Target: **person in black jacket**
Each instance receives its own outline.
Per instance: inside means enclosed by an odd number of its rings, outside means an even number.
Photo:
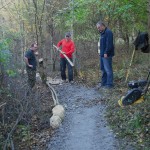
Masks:
[[[26,51],[25,58],[24,57],[26,65],[26,69],[28,76],[28,83],[30,88],[32,89],[34,87],[36,80],[36,71],[37,63],[35,55],[35,53],[38,47],[37,48],[37,43],[33,43],[27,52]]]
[[[112,88],[114,86],[113,81],[113,73],[112,62],[112,58],[114,55],[114,49],[113,38],[113,34],[111,30],[106,27],[106,26],[103,22],[99,21],[96,25],[98,30],[99,30],[100,34],[100,68],[102,72],[101,85],[99,86],[107,88]]]

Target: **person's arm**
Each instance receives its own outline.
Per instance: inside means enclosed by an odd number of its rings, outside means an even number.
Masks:
[[[108,57],[109,52],[110,53],[112,45],[113,41],[112,43],[113,39],[113,35],[112,32],[108,31],[106,34],[106,48],[104,54],[105,59],[107,57]]]
[[[58,42],[57,46],[58,48],[62,45],[62,41],[64,40],[62,40]]]
[[[63,40],[62,40],[58,42],[57,46],[59,49],[62,45]],[[65,52],[61,51],[61,53],[65,54]]]
[[[34,65],[30,65],[27,57],[24,57],[24,58],[26,65],[32,68],[33,66]]]
[[[70,51],[69,51],[65,54],[70,54],[74,53],[75,49],[75,45],[73,41],[71,45]]]
[[[29,64],[29,59],[31,56],[31,52],[29,51],[27,51],[24,58],[25,62],[27,66],[32,68],[34,66]]]

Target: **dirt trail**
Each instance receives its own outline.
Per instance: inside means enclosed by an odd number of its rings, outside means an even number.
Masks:
[[[64,120],[61,125],[59,129],[57,129],[54,135],[50,140],[50,141],[47,145],[47,150],[118,150],[118,142],[115,138],[114,135],[107,125],[106,120],[104,117],[105,107],[106,106],[102,105],[101,96],[99,92],[91,88],[87,88],[80,85],[65,83],[65,84],[54,87],[56,90],[58,94],[59,102],[64,106],[66,111]]]

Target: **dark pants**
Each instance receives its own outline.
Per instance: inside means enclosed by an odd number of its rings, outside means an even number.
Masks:
[[[102,74],[101,85],[104,86],[112,87],[113,85],[113,76],[112,61],[112,57],[104,58],[105,57],[100,57],[100,65],[101,63],[100,67],[102,67],[100,69],[102,70]]]
[[[27,66],[26,71],[27,69],[28,79],[28,84],[30,88],[33,88],[35,84],[36,80],[36,70],[31,69],[33,68],[28,68]]]
[[[73,81],[73,68],[72,67],[66,59],[67,58],[60,58],[60,66],[61,76],[62,80],[66,80],[66,64],[68,68],[68,76],[69,82],[72,81]],[[71,59],[70,59],[71,61],[73,60]]]

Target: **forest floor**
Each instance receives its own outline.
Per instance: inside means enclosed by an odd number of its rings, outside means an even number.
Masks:
[[[55,130],[50,127],[49,120],[51,116],[51,110],[53,106],[53,103],[50,91],[47,87],[40,83],[36,84],[33,90],[31,95],[28,96],[30,102],[30,107],[31,107],[27,113],[33,111],[30,120],[30,124],[29,128],[24,122],[19,123],[15,133],[14,132],[15,145],[16,149],[29,150],[27,149],[38,150],[59,150],[57,149],[66,150],[75,150],[79,149],[84,150],[84,149],[89,150],[93,149],[94,150],[101,149],[110,150],[134,150],[134,148],[131,144],[124,140],[118,138],[117,134],[111,129],[107,119],[108,106],[107,103],[111,95],[109,95],[115,91],[115,89],[108,91],[104,89],[100,89],[98,90],[94,87],[89,86],[85,83],[77,81],[73,84],[68,83],[64,83],[59,85],[53,85],[53,86],[57,93],[60,104],[64,106],[66,112],[65,117],[60,127]],[[34,107],[34,110],[30,109]]]
[[[150,128],[149,119],[149,111],[150,107],[146,107],[149,105],[148,100],[150,95],[148,94],[144,102],[139,104],[123,108],[118,105],[118,100],[123,94],[127,92],[126,85],[118,82],[114,89],[110,90],[99,89],[98,91],[95,87],[95,84],[85,81],[81,83],[81,79],[77,79],[74,84],[65,83],[61,85],[53,86],[56,91],[58,95],[59,102],[65,107],[66,112],[65,117],[60,128],[54,130],[50,127],[49,120],[52,114],[51,110],[53,107],[53,103],[51,93],[47,87],[41,83],[37,83],[31,94],[23,99],[19,102],[23,105],[27,105],[28,107],[24,114],[13,135],[14,139],[14,145],[16,149],[26,150],[30,149],[35,150],[56,150],[60,149],[62,150],[91,149],[95,150],[99,149],[112,150],[147,150],[150,148],[149,141],[149,126]],[[7,137],[6,130],[8,134],[14,123],[15,122],[10,123],[12,117],[10,121],[6,120],[5,122],[5,126],[0,126],[0,132],[4,136],[0,137],[3,141]],[[16,100],[11,98],[7,102],[7,107],[8,114],[4,114],[6,118],[12,115],[8,110],[12,110],[12,105],[15,111],[18,106]],[[20,89],[19,80],[17,86],[13,88],[17,91]],[[23,95],[24,89],[20,92],[21,97]]]
[[[89,88],[80,84],[76,84],[64,83],[62,85],[58,85],[54,88],[57,90],[58,96],[60,102],[65,108],[66,112],[64,120],[61,126],[55,132],[49,142],[47,142],[47,150],[59,150],[57,149],[66,150],[92,150],[90,149],[97,150],[123,150],[121,149],[128,150],[132,150],[133,148],[131,146],[127,145],[126,146],[121,144],[120,142],[116,137],[116,136],[110,128],[106,120],[105,114],[106,112],[105,98],[103,93],[107,92],[106,91],[105,89],[100,89],[98,92],[95,88],[89,87]]]
[[[59,96],[58,96],[61,104],[65,106],[66,114],[63,122],[61,127],[56,131],[55,135],[51,138],[49,143],[48,144],[48,150],[56,150],[60,149],[65,150],[69,149],[72,150],[91,150],[104,149],[109,150],[109,149],[113,150],[117,149],[117,143],[112,132],[108,127],[106,121],[104,117],[105,106],[101,104],[103,103],[103,102],[101,94],[96,91],[92,88],[87,88],[81,85],[69,84],[70,83],[65,83],[62,85],[60,85],[56,87]]]

